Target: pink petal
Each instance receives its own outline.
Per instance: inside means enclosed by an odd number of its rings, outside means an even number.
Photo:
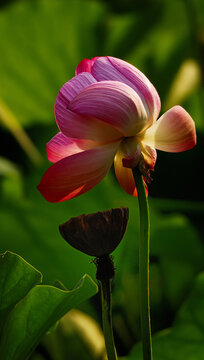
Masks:
[[[61,131],[65,136],[73,138],[83,139],[87,139],[101,142],[102,143],[106,143],[114,141],[117,139],[121,138],[122,135],[117,129],[101,120],[90,116],[81,115],[74,112],[68,109],[63,105],[56,101],[55,108],[55,115],[58,126]]]
[[[152,84],[147,78],[144,74],[135,67],[127,62],[113,57],[100,57],[94,62],[92,70],[92,74],[97,81],[111,80],[123,82],[135,90],[143,102],[144,106],[148,108],[149,113],[151,122],[156,120],[160,112],[161,105],[159,96],[156,90]]]
[[[47,143],[46,147],[48,160],[54,163],[66,157],[80,152],[86,150],[99,146],[96,142],[89,140],[79,139],[75,139],[69,138],[62,134],[63,133],[59,133],[56,135]]]
[[[132,88],[125,84],[115,81],[103,81],[98,83],[90,85],[82,90],[70,103],[69,109],[74,112],[88,116],[93,116],[103,121],[116,128],[125,136],[132,136],[145,128],[149,120],[146,110],[139,96]]]
[[[119,143],[115,143],[113,144],[107,145],[77,153],[62,159],[51,166],[44,174],[38,187],[38,189],[47,201],[54,202],[58,202],[70,199],[86,192],[98,184],[105,176],[111,165]]]
[[[78,65],[75,72],[77,76],[80,73],[85,72],[89,72],[91,73],[93,65],[96,59],[98,59],[98,57],[95,57],[90,60],[88,59],[83,59]]]
[[[64,105],[65,109],[66,108],[71,100],[84,88],[92,84],[97,82],[94,78],[90,73],[84,73],[76,76],[71,79],[63,85],[58,94],[56,100],[55,107],[58,103]]]
[[[127,193],[133,196],[137,196],[137,190],[135,184],[134,178],[133,176],[132,169],[124,167],[122,161],[124,157],[124,155],[121,151],[117,151],[116,155],[114,159],[114,163],[115,173],[118,181],[120,185],[125,191]]]
[[[62,133],[68,137],[82,139],[87,139],[100,141],[104,143],[105,142],[113,141],[121,137],[121,133],[119,133],[116,129],[112,127],[100,120],[93,117],[81,115],[74,112],[70,111],[69,106],[71,100],[79,93],[85,88],[91,84],[97,83],[91,74],[87,73],[83,73],[76,76],[66,83],[64,85],[60,90],[57,97],[55,104],[55,116],[57,124]]]
[[[141,138],[142,142],[157,149],[169,152],[181,152],[193,148],[196,144],[196,135],[195,126],[194,122],[189,114],[180,106],[175,106],[169,110],[161,116],[159,120],[154,123],[144,134],[141,134]]]

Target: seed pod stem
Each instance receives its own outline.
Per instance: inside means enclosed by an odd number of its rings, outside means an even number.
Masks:
[[[103,329],[106,347],[108,360],[117,360],[117,355],[114,343],[113,331],[112,326],[112,312],[111,289],[111,281],[114,275],[114,269],[113,258],[108,255],[98,257],[93,261],[96,265],[97,269],[96,277],[100,284],[101,295],[102,311],[102,315]]]

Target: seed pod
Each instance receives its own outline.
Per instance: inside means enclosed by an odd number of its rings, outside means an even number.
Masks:
[[[63,224],[58,227],[62,236],[70,245],[84,253],[93,256],[98,257],[110,254],[118,246],[124,235],[127,225],[128,220],[129,212],[128,208],[119,208],[115,209],[111,209],[106,211],[85,215],[85,214],[72,218]]]

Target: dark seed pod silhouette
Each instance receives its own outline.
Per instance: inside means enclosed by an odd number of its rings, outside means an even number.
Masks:
[[[63,224],[58,227],[62,236],[70,245],[84,253],[93,256],[98,257],[110,254],[118,245],[121,241],[124,235],[127,226],[128,220],[129,212],[128,208],[119,208],[115,209],[111,209],[106,211],[85,215],[85,214],[72,218]]]

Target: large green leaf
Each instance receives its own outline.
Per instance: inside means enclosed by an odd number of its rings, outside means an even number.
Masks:
[[[151,230],[150,239],[150,293],[152,324],[153,332],[168,326],[177,310],[183,302],[197,274],[204,269],[203,259],[204,257],[204,247],[199,233],[188,218],[180,213],[164,214],[162,212],[175,209],[181,211],[190,210],[190,203],[180,201],[178,205],[169,200],[166,207],[165,201],[161,202],[156,199],[150,199],[150,205]],[[115,327],[122,341],[128,339],[131,335],[128,331],[134,332],[136,340],[140,338],[139,317],[139,296],[138,257],[139,244],[137,222],[138,224],[138,215],[136,211],[136,207],[131,202],[130,207],[130,221],[127,236],[121,244],[116,259],[116,279],[114,285],[114,306],[122,311],[128,323],[128,327],[120,327],[117,318],[115,323]],[[204,207],[198,204],[197,208],[192,202],[191,208],[194,208],[195,215],[202,214]],[[156,204],[159,203],[159,210]]]
[[[1,256],[0,261],[0,329],[8,313],[16,303],[22,299],[31,289],[35,285],[42,281],[42,277],[41,273],[34,268],[23,259],[21,257],[14,254],[10,252],[7,252]]]
[[[192,290],[187,299],[179,311],[173,324],[172,328],[163,331],[153,337],[153,355],[156,360],[173,360],[177,359],[182,360],[203,360],[204,356],[204,273],[202,273],[197,279]],[[142,359],[141,345],[137,345],[132,351],[127,360]]]
[[[154,226],[152,226],[151,241],[151,255],[157,257],[160,269],[162,281],[164,285],[164,295],[167,300],[171,310],[175,310],[181,303],[184,295],[191,285],[196,274],[203,270],[204,248],[199,233],[186,216],[179,214],[173,214],[166,216],[162,216],[157,212],[152,212],[151,220]]]
[[[84,57],[92,57],[98,55],[100,50],[96,34],[100,26],[100,22],[104,12],[104,6],[97,2],[91,1],[69,0],[29,0],[31,1],[22,0],[14,3],[1,9],[0,16],[0,28],[1,48],[0,67],[0,76],[1,80],[0,91],[0,96],[16,116],[20,123],[27,126],[32,123],[41,122],[47,123],[53,121],[54,117],[53,104],[60,87],[73,76],[77,63]]]
[[[0,351],[2,359],[7,360],[24,360],[29,356],[40,340],[43,335],[65,314],[72,308],[76,306],[97,292],[97,286],[88,275],[84,275],[80,281],[72,291],[64,290],[48,285],[35,285],[42,280],[41,274],[17,255],[8,252],[2,256],[0,267],[1,273],[0,281],[1,307],[1,311],[3,315],[4,322],[2,334],[0,341]],[[7,315],[6,319],[4,315]]]

